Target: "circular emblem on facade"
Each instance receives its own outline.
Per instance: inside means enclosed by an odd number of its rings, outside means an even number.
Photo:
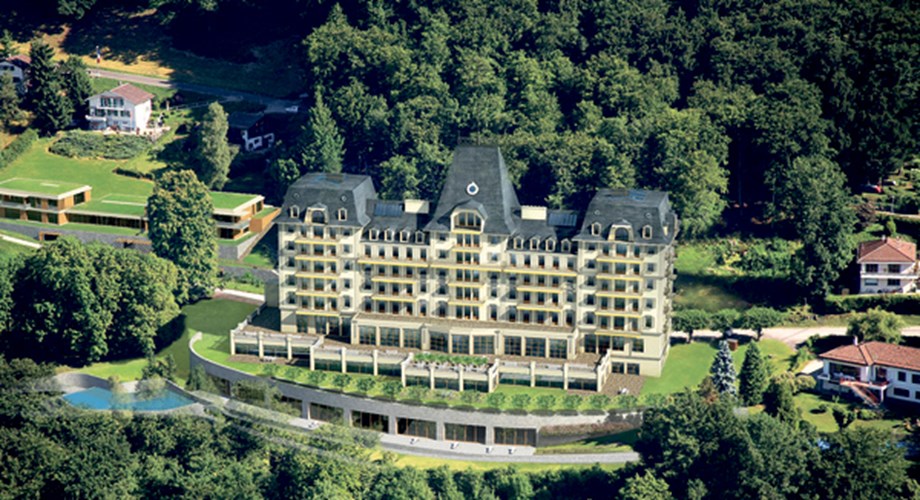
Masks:
[[[467,193],[471,196],[472,196],[476,195],[479,191],[479,186],[474,182],[470,182],[466,188]]]

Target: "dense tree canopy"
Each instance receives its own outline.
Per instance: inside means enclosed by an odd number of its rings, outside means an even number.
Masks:
[[[194,141],[195,148],[193,158],[195,172],[200,180],[208,187],[212,189],[220,189],[226,184],[233,155],[228,142],[228,116],[219,102],[214,102],[209,105],[202,121],[196,130]]]

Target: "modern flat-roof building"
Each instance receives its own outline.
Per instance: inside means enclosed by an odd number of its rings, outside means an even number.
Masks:
[[[665,192],[601,189],[583,213],[520,205],[499,149],[493,146],[461,145],[457,148],[437,203],[420,200],[379,200],[369,176],[316,173],[303,176],[288,189],[279,218],[279,291],[282,331],[320,334],[355,344],[411,348],[457,354],[573,359],[581,352],[605,353],[611,349],[613,372],[658,376],[668,353],[674,250],[678,221]]]
[[[135,229],[139,232],[147,231],[146,197],[120,194],[110,194],[97,198],[91,198],[92,186],[56,181],[18,178],[0,181],[0,219],[11,219],[63,226],[70,223]],[[279,212],[277,208],[265,204],[263,196],[259,195],[223,192],[212,192],[215,223],[219,238],[231,240],[240,239],[250,234],[263,232]]]

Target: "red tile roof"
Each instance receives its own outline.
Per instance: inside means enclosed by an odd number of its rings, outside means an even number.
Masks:
[[[16,55],[12,55],[5,60],[7,61],[21,67],[27,66],[31,65],[31,60],[30,56],[23,54],[18,54]]]
[[[881,240],[872,241],[861,243],[858,250],[858,262],[907,262],[912,263],[916,261],[916,244],[898,239],[890,238],[885,238]]]
[[[920,371],[920,349],[876,341],[872,341],[857,345],[849,345],[836,348],[820,355],[820,358],[864,366],[879,365],[916,371]]]
[[[130,84],[123,84],[111,90],[110,92],[122,97],[133,104],[138,104],[146,101],[152,99],[154,95]]]

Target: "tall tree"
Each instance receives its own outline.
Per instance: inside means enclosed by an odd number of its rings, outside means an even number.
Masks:
[[[0,74],[0,123],[4,128],[9,129],[12,123],[21,117],[20,102],[20,98],[15,84],[12,75],[6,71]]]
[[[11,33],[8,29],[4,29],[2,35],[0,35],[0,60],[3,60],[15,55],[16,51],[15,46],[15,41]]]
[[[227,138],[228,126],[228,119],[227,114],[219,102],[214,102],[209,105],[202,121],[199,126],[195,135],[194,166],[199,179],[210,189],[221,189],[228,180],[229,170],[233,157]]]
[[[790,423],[794,423],[798,421],[799,415],[793,399],[793,390],[791,386],[791,382],[774,377],[770,382],[763,396],[764,409],[765,413],[774,417],[783,422]]]
[[[100,275],[95,267],[98,263],[93,261],[82,243],[68,236],[44,246],[41,250],[30,255],[13,277],[13,301],[11,324],[15,325],[16,335],[6,334],[4,343],[9,353],[28,353],[37,359],[59,360],[79,366],[101,360],[108,352],[106,333],[112,321],[112,310],[107,306],[114,290],[109,277]]]
[[[70,56],[66,61],[61,64],[60,69],[62,80],[62,85],[74,111],[73,116],[75,120],[82,120],[88,113],[88,99],[93,94],[92,85],[87,70],[86,66],[80,58],[76,56]]]
[[[338,128],[330,110],[325,104],[321,93],[317,92],[315,96],[315,102],[308,114],[308,122],[304,127],[297,148],[299,152],[299,163],[305,171],[342,172],[342,163],[344,140],[340,134]]]
[[[719,341],[719,349],[710,369],[710,373],[713,383],[720,395],[736,396],[737,390],[735,385],[736,379],[736,374],[731,353],[728,346],[728,342],[724,341]]]
[[[898,344],[903,341],[901,331],[905,325],[904,321],[895,313],[889,312],[876,307],[864,313],[859,313],[852,317],[848,323],[847,334],[858,338],[860,342],[873,341],[879,341],[889,343]]]
[[[830,290],[832,284],[852,259],[853,240],[852,236],[855,224],[855,217],[844,183],[844,178],[837,166],[824,157],[795,158],[791,170],[778,180],[778,206],[790,219],[803,245],[796,255],[794,277],[808,296],[816,298],[825,296]]]
[[[877,498],[904,498],[908,476],[908,464],[902,448],[894,443],[890,434],[880,429],[859,428],[830,434],[826,437],[828,448],[822,452],[819,464],[822,480],[813,482],[817,496],[821,498],[834,498],[857,497],[862,494]],[[880,474],[880,469],[886,473]]]
[[[751,406],[759,404],[762,402],[764,392],[766,391],[770,376],[770,370],[768,365],[761,353],[758,343],[752,342],[746,353],[739,376],[740,382],[739,392],[741,398],[746,405]]]
[[[56,64],[53,60],[53,50],[41,39],[32,40],[30,53],[31,61],[29,97],[35,112],[34,124],[43,134],[50,135],[66,127],[72,121],[73,109],[71,103],[65,95],[62,86],[61,78]]]
[[[213,202],[205,185],[189,170],[169,171],[159,178],[148,201],[149,235],[155,254],[174,263],[178,269],[179,277],[177,300],[182,303],[199,299],[210,295],[217,283],[217,270],[218,247],[213,219]]]
[[[380,173],[380,192],[382,197],[386,199],[401,200],[408,198],[416,198],[419,184],[417,168],[413,159],[399,155],[391,158],[378,166]]]
[[[644,174],[646,186],[667,190],[682,221],[682,226],[689,235],[700,235],[716,223],[727,204],[723,196],[727,191],[728,175],[724,168],[728,152],[728,140],[723,134],[701,111],[693,109],[678,111],[669,109],[659,118],[660,122],[650,139],[646,151],[647,163],[651,169]]]
[[[783,321],[784,314],[772,308],[755,306],[743,312],[739,320],[739,328],[744,328],[754,330],[757,335],[758,340],[762,337],[764,328],[774,327],[778,325]]]
[[[626,480],[624,487],[620,490],[618,499],[626,500],[668,500],[672,498],[667,482],[657,478],[648,470],[643,474],[637,474]]]

